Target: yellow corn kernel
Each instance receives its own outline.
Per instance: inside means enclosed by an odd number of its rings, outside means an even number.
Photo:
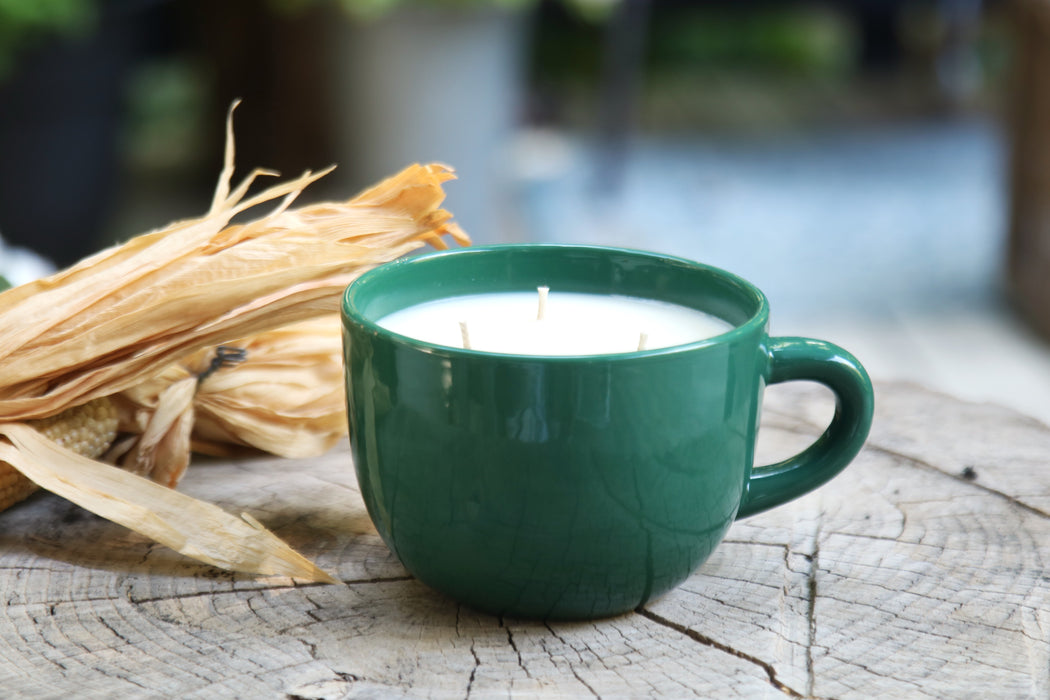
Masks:
[[[117,434],[118,420],[116,408],[107,397],[101,397],[47,418],[27,422],[35,429],[56,443],[81,455],[94,459],[100,457],[113,443]],[[0,461],[0,511],[23,500],[37,490],[37,485],[6,463]]]

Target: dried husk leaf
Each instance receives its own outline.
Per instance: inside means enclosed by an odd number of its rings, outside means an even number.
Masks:
[[[41,486],[201,561],[232,570],[329,581],[333,580],[250,518],[236,519],[217,508],[125,471],[69,453],[21,422],[53,415],[103,395],[123,402],[135,435],[115,449],[132,469],[173,486],[186,467],[198,405],[202,413],[200,445],[243,444],[288,454],[303,454],[332,443],[331,394],[342,391],[341,373],[333,390],[332,352],[322,350],[329,369],[319,370],[328,386],[319,412],[296,440],[284,441],[274,427],[312,399],[300,390],[290,404],[271,414],[259,391],[268,380],[255,371],[244,373],[236,386],[225,387],[240,402],[222,406],[217,384],[202,392],[217,376],[199,383],[190,362],[231,338],[249,338],[337,311],[342,289],[365,270],[428,244],[444,248],[443,235],[467,244],[469,240],[440,205],[452,170],[440,165],[413,165],[346,202],[290,207],[301,190],[326,173],[308,173],[248,197],[254,179],[273,173],[257,170],[233,188],[232,109],[224,167],[210,211],[201,218],[179,222],[99,253],[53,276],[0,293],[0,437],[0,457]],[[232,224],[233,217],[256,206],[277,201],[271,213],[246,224]],[[280,384],[315,381],[284,366]],[[295,342],[284,338],[284,352],[295,352]]]
[[[187,468],[191,451],[218,456],[235,456],[250,451],[262,451],[284,457],[299,458],[321,455],[347,434],[341,353],[341,331],[338,316],[328,315],[226,343],[226,347],[243,353],[243,359],[212,369],[217,349],[210,348],[193,354],[156,377],[111,397],[118,409],[121,432],[142,435],[134,445],[119,445],[109,456],[127,469],[173,487]],[[192,425],[192,433],[173,432],[182,430],[179,420]]]
[[[219,508],[120,469],[85,458],[57,445],[25,424],[0,424],[0,433],[9,443],[0,442],[0,459],[13,465],[42,487],[116,523],[121,524],[196,560],[229,570],[270,575],[282,575],[314,581],[336,583],[335,579],[291,548],[252,519],[236,518]]]
[[[196,377],[172,367],[159,377],[142,383],[112,398],[118,410],[119,431],[138,436],[135,440],[120,445],[106,456],[109,460],[118,463],[126,470],[149,478],[166,486],[175,487],[189,465],[191,449],[191,434],[194,423],[194,400],[198,382]]]
[[[0,367],[0,420],[22,420],[47,416],[97,397],[117,393],[159,374],[170,365],[203,348],[335,311],[343,288],[366,269],[408,253],[429,242],[442,248],[441,236],[448,234],[464,243],[466,237],[439,206],[444,195],[441,184],[453,176],[446,167],[415,165],[347,202],[318,204],[292,210],[284,200],[271,214],[245,225],[228,225],[232,216],[254,205],[299,192],[318,176],[308,174],[243,201],[240,189],[221,201],[204,218],[176,224],[100,253],[50,277],[0,293]]]
[[[235,446],[247,447],[290,458],[302,458],[323,454],[347,434],[340,321],[333,315],[302,322],[233,342],[228,345],[245,350],[245,359],[231,367],[217,371],[201,382],[194,400],[196,416],[192,438],[194,451],[223,456],[232,454]]]

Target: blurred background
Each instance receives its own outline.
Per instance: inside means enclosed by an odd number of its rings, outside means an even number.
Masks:
[[[63,267],[99,248],[207,209],[221,164],[225,113],[234,98],[244,99],[235,121],[239,168],[270,167],[289,175],[337,163],[338,170],[307,193],[308,199],[344,198],[412,162],[437,160],[456,167],[460,179],[448,185],[448,205],[476,242],[546,241],[606,243],[661,251],[726,267],[759,285],[772,300],[774,334],[823,336],[854,351],[877,379],[909,379],[962,397],[1003,403],[1050,422],[1050,283],[1050,0],[825,0],[821,2],[631,0],[0,0],[0,271],[18,282],[41,273],[41,263]]]

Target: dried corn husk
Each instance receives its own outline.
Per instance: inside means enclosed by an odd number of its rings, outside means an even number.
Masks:
[[[270,189],[244,202],[234,195],[203,218],[140,237],[89,258],[66,271],[0,294],[0,327],[6,329],[0,347],[0,417],[19,420],[46,416],[94,398],[122,391],[152,377],[196,350],[337,310],[340,291],[365,269],[412,251],[427,242],[441,246],[439,235],[449,233],[464,241],[462,233],[437,206],[443,195],[440,184],[452,176],[446,168],[431,165],[412,167],[348,203],[317,205],[289,211],[287,198],[273,213],[251,224],[228,226],[231,217],[255,204],[298,192],[317,178],[312,174]]]
[[[323,316],[330,324],[343,288],[362,271],[428,244],[444,248],[443,235],[464,243],[469,241],[440,206],[451,170],[439,165],[415,165],[346,202],[290,207],[300,191],[326,173],[308,174],[249,196],[250,185],[267,171],[256,171],[236,187],[231,187],[234,157],[231,110],[224,166],[210,211],[201,218],[179,222],[99,253],[53,276],[0,293],[0,424],[0,457],[43,487],[200,560],[238,571],[292,575],[315,580],[328,580],[322,572],[249,519],[236,518],[121,469],[76,456],[25,426],[23,421],[50,416],[106,395],[121,406],[122,426],[131,436],[114,447],[113,456],[132,470],[173,486],[186,467],[192,442],[216,452],[243,445],[291,455],[313,454],[329,445],[341,432],[332,414],[342,411],[342,376],[330,331],[311,326],[285,327]],[[201,366],[218,345],[235,342],[250,350],[238,371],[221,369],[200,381]],[[257,205],[277,202],[271,212],[247,224],[231,224],[233,217]],[[306,346],[321,366],[305,372],[286,361]],[[267,395],[267,384],[285,387]],[[301,421],[294,429],[284,424],[288,419]]]
[[[13,465],[40,485],[78,504],[89,503],[92,512],[155,539],[194,559],[223,568],[254,573],[291,576],[319,582],[337,582],[332,577],[279,540],[248,515],[235,518],[216,507],[111,466],[85,458],[59,446],[25,424],[0,424],[0,432],[9,442],[0,442],[0,459]]]
[[[202,382],[195,398],[196,419],[192,437],[194,451],[221,456],[235,454],[234,445],[255,448],[284,457],[299,458],[322,454],[346,435],[345,395],[341,358],[342,348],[339,316],[324,316],[230,343],[245,351],[245,359],[227,371],[217,371]],[[279,402],[272,400],[275,395],[282,396]]]
[[[143,437],[114,447],[108,456],[126,469],[174,487],[189,464],[190,451],[219,456],[235,456],[248,450],[263,451],[285,457],[297,458],[321,455],[347,434],[342,368],[340,324],[337,316],[327,315],[196,352],[158,375],[113,397],[118,409],[121,432]],[[235,351],[240,359],[221,365],[216,362],[218,353]]]

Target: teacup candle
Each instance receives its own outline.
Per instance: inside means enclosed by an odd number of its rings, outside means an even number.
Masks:
[[[348,287],[342,308],[351,448],[361,493],[378,532],[409,571],[425,583],[471,606],[497,614],[545,618],[592,618],[631,610],[681,582],[709,556],[734,520],[776,506],[824,484],[848,464],[865,441],[872,415],[872,386],[858,361],[836,345],[811,339],[768,337],[768,302],[759,290],[732,274],[694,262],[645,252],[590,246],[522,245],[460,249],[396,261],[366,273]],[[837,412],[825,434],[807,450],[774,466],[752,465],[762,391],[767,384],[802,379],[822,382],[836,394]]]
[[[657,300],[620,296],[551,291],[542,285],[535,293],[513,292],[465,295],[434,300],[400,310],[378,320],[380,326],[400,334],[438,344],[508,354],[549,355],[553,356],[602,354],[661,348],[702,340],[729,330],[733,327],[723,320],[698,310]]]

